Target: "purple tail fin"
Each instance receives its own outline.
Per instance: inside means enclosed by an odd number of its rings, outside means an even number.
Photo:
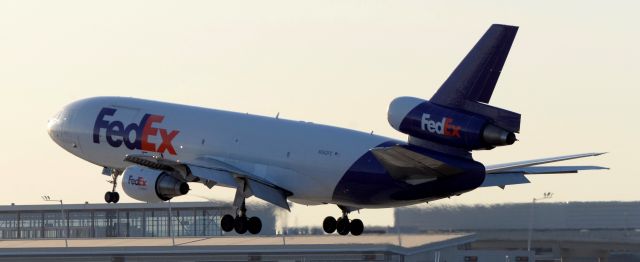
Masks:
[[[516,26],[501,25],[493,24],[462,61],[429,101],[443,106],[460,109],[490,118],[495,124],[512,132],[518,132],[520,125],[520,114],[487,105],[490,99],[505,62],[518,29]]]

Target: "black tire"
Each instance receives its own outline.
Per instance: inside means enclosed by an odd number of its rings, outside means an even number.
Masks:
[[[105,193],[104,198],[105,202],[107,203],[111,203],[113,198],[112,196],[112,192],[109,191]]]
[[[220,223],[221,225],[222,230],[225,232],[229,232],[233,230],[234,230],[234,217],[231,215],[227,214],[223,216]]]
[[[343,235],[345,235],[349,234],[350,230],[350,224],[348,219],[346,218],[338,218],[337,221],[337,228],[338,234]]]
[[[234,226],[235,232],[239,234],[243,234],[247,232],[248,228],[248,222],[246,217],[245,216],[239,217],[239,216],[235,218],[234,222]]]
[[[364,230],[364,226],[362,221],[359,219],[355,219],[350,222],[350,231],[352,235],[357,236],[362,234]]]
[[[336,231],[337,223],[336,219],[335,218],[331,216],[328,216],[324,219],[323,224],[323,229],[325,233],[330,234],[334,233]]]
[[[112,202],[114,203],[118,203],[119,201],[119,193],[117,192],[112,192]]]
[[[255,235],[256,234],[260,233],[262,226],[261,220],[257,217],[250,217],[248,221],[248,230],[250,233]]]

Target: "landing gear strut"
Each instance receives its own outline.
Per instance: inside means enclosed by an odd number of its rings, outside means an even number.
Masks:
[[[107,181],[113,185],[111,191],[107,191],[104,196],[104,199],[106,203],[118,203],[119,199],[119,194],[116,190],[117,184],[117,179],[122,173],[123,172],[114,169],[108,168],[105,167],[103,170],[103,174],[110,174],[110,175],[112,179]]]
[[[331,216],[326,217],[323,222],[323,229],[327,234],[331,234],[336,231],[341,235],[346,235],[350,233],[355,236],[361,235],[364,231],[364,227],[363,222],[359,219],[354,219],[350,221],[348,217],[349,210],[345,207],[339,206],[342,211],[342,216],[337,219]]]
[[[235,217],[229,214],[224,215],[221,220],[221,227],[224,232],[230,232],[234,229],[237,234],[243,234],[248,231],[252,234],[256,234],[260,233],[262,226],[261,220],[257,217],[253,217],[247,218],[246,213],[246,207],[245,202],[243,199],[240,208],[236,211],[236,215]]]

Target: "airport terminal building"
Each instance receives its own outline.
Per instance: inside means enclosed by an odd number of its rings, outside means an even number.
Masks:
[[[220,229],[222,215],[234,213],[234,208],[226,203],[203,202],[152,203],[37,205],[20,205],[0,206],[0,261],[14,261],[18,259],[32,261],[154,261],[162,260],[205,261],[427,261],[431,262],[458,261],[498,261],[631,262],[640,261],[640,202],[549,203],[536,205],[532,216],[531,205],[526,203],[485,206],[424,206],[397,209],[395,213],[396,225],[391,228],[372,228],[361,236],[326,235],[319,229],[287,228],[284,235],[276,231],[276,213],[280,211],[271,206],[252,207],[249,215],[259,216],[264,223],[260,235],[226,233]],[[533,218],[532,250],[527,252],[527,229],[529,218]]]
[[[318,235],[276,235],[275,207],[252,207],[250,215],[259,216],[263,222],[263,229],[259,235],[238,235],[234,232],[224,233],[219,226],[223,214],[233,213],[234,209],[229,204],[206,202],[189,202],[153,204],[141,203],[47,205],[13,205],[0,207],[0,261],[26,260],[31,261],[154,261],[162,260],[197,261],[398,261],[477,261],[478,257],[503,257],[507,255],[529,262],[529,251],[484,252],[468,248],[475,238],[473,233],[438,234],[406,234],[366,233],[362,236]],[[303,231],[291,230],[298,233]]]
[[[389,234],[385,232],[367,232],[362,236],[326,235],[319,230],[307,230],[306,234],[319,233],[319,235],[298,235],[276,234],[276,208],[268,206],[258,207],[252,206],[250,215],[259,216],[263,222],[263,229],[259,235],[228,233],[221,231],[220,222],[222,215],[235,212],[233,207],[225,203],[201,202],[166,203],[152,204],[140,203],[98,204],[36,205],[13,205],[0,207],[0,261],[26,260],[31,261],[154,261],[162,260],[199,261],[356,261],[476,261],[480,258],[502,259],[505,255],[525,261],[532,261],[529,252],[518,251],[485,252],[468,248],[475,239],[474,233],[436,234]],[[304,234],[304,230],[291,229],[291,233]]]
[[[633,262],[640,261],[640,202],[561,202],[559,203],[523,203],[467,206],[463,205],[421,205],[395,209],[395,220],[400,232],[474,232],[477,239],[471,245],[471,249],[494,250],[526,250],[529,244],[535,253],[536,261],[616,261]]]
[[[73,238],[146,237],[219,236],[232,233],[223,232],[220,227],[220,219],[225,214],[234,214],[234,209],[227,204],[208,202],[167,202],[154,204],[140,203],[96,204],[35,205],[20,205],[0,206],[0,239],[47,239],[68,237]],[[272,207],[257,207],[251,209],[251,214],[260,216],[263,223],[262,234],[271,235],[275,234],[275,218]]]
[[[493,230],[514,230],[527,229],[531,221],[535,229],[544,230],[623,230],[634,231],[640,229],[640,202],[562,202],[558,203],[536,203],[534,207],[531,203],[481,205],[450,205],[428,204],[395,209],[395,221],[403,230],[413,232],[447,230],[468,230],[472,231]]]

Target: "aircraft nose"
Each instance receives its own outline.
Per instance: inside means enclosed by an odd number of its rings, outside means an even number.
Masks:
[[[78,153],[80,150],[78,144],[78,135],[77,128],[74,124],[73,120],[74,112],[78,111],[77,105],[71,104],[67,106],[57,114],[52,117],[48,120],[47,131],[51,139],[57,144],[64,149],[73,153]]]
[[[51,139],[55,141],[55,142],[59,144],[60,143],[62,127],[61,128],[62,121],[59,119],[62,114],[63,113],[58,113],[49,119],[47,125],[47,131]]]

